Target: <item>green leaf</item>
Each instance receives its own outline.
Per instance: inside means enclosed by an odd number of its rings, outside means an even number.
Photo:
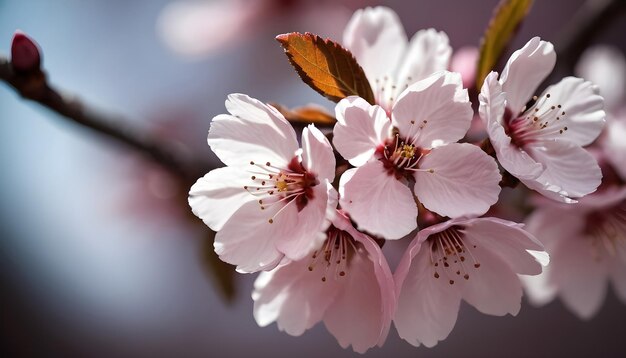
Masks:
[[[349,51],[338,44],[328,39],[323,39],[316,35],[309,33],[302,34],[298,33],[290,33],[277,36],[276,38],[281,44],[290,62],[304,82],[322,95],[335,102],[352,95],[360,96],[371,104],[374,104],[374,97],[371,87],[363,70],[354,57]]]
[[[479,57],[477,68],[476,87],[479,91],[485,78],[498,62],[505,52],[507,46],[517,31],[521,23],[528,13],[534,0],[502,0],[496,8],[481,42]]]

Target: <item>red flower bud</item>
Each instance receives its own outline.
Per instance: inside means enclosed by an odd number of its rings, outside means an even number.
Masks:
[[[11,47],[11,60],[13,68],[16,72],[29,72],[39,70],[41,61],[41,57],[39,48],[35,41],[22,32],[17,30],[14,35]]]

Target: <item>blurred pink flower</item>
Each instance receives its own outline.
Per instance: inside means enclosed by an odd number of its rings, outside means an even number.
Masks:
[[[596,190],[602,178],[600,169],[593,156],[582,148],[595,140],[601,132],[604,123],[603,98],[599,96],[597,87],[579,78],[567,77],[555,85],[550,86],[538,97],[532,97],[534,103],[527,109],[526,104],[539,85],[552,70],[555,64],[556,56],[552,44],[535,37],[510,57],[498,81],[498,72],[491,72],[486,78],[480,94],[480,114],[487,127],[488,133],[500,163],[507,171],[518,178],[528,187],[552,199],[570,203]]]
[[[477,64],[479,56],[479,51],[477,47],[469,46],[465,46],[455,51],[451,61],[450,68],[451,71],[460,73],[462,78],[464,87],[469,88],[475,85]]]
[[[613,283],[617,296],[626,304],[626,187],[619,187],[614,186],[585,197],[575,205],[561,205],[546,202],[527,219],[527,228],[530,232],[535,233],[544,244],[551,257],[551,262],[542,275],[525,279],[527,292],[532,304],[543,305],[551,301],[558,295],[566,306],[582,319],[588,319],[596,314],[604,301],[609,281]]]
[[[362,66],[375,94],[377,104],[390,112],[394,102],[406,88],[418,81],[427,77],[435,72],[447,69],[452,51],[446,34],[433,29],[421,30],[412,37],[410,43],[396,12],[386,7],[377,7],[356,10],[344,31],[343,40],[344,46],[353,53],[358,63]]]
[[[262,272],[257,279],[252,296],[254,301],[254,316],[259,326],[265,326],[277,321],[278,328],[294,336],[299,336],[322,320],[328,330],[335,336],[341,346],[345,348],[351,345],[356,352],[363,353],[375,345],[382,346],[387,336],[395,307],[394,284],[392,274],[379,246],[373,239],[357,231],[346,217],[338,212],[333,220],[333,224],[327,229],[325,242],[321,248],[308,257],[282,265],[269,272]]]
[[[472,111],[467,92],[462,86],[460,74],[442,71],[412,85],[403,92],[394,105],[389,118],[382,107],[369,104],[359,97],[350,97],[341,101],[336,107],[337,124],[334,129],[333,143],[338,152],[357,168],[347,170],[340,179],[341,207],[348,212],[360,229],[388,239],[399,239],[416,228],[417,209],[412,193],[407,184],[414,185],[415,195],[425,207],[441,215],[453,217],[484,214],[498,199],[500,175],[495,161],[474,145],[454,143],[465,135],[472,117]]]
[[[398,299],[394,323],[400,336],[412,345],[432,347],[447,337],[453,328],[457,319],[460,303],[462,298],[482,313],[499,316],[518,313],[521,305],[522,287],[517,274],[536,275],[542,272],[542,266],[547,264],[548,258],[540,242],[522,228],[520,224],[495,218],[477,218],[473,219],[455,219],[420,230],[407,249],[394,275]]]
[[[220,160],[228,166],[212,170],[192,186],[189,195],[189,203],[194,213],[212,229],[218,232],[215,238],[215,249],[222,260],[235,265],[240,272],[252,272],[274,268],[282,259],[284,255],[293,260],[301,259],[321,244],[327,224],[326,215],[327,206],[336,208],[336,194],[330,185],[335,173],[335,160],[332,148],[324,135],[312,125],[303,130],[302,138],[303,150],[299,150],[295,131],[278,110],[257,100],[241,94],[230,94],[225,105],[230,114],[217,115],[213,120],[208,134],[208,144]]]

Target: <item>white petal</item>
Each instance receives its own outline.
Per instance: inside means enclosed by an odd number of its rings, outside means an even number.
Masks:
[[[466,221],[463,225],[465,227],[464,234],[484,250],[487,250],[499,258],[517,274],[536,275],[542,272],[542,264],[537,261],[527,250],[544,251],[543,245],[531,234],[523,229],[516,223],[496,218],[479,218]]]
[[[394,275],[398,292],[398,305],[394,319],[394,323],[400,337],[416,347],[422,344],[428,347],[432,347],[449,335],[456,322],[460,305],[461,295],[458,286],[449,285],[447,280],[440,278],[435,278],[431,265],[427,245],[420,248],[420,242],[427,238],[418,236],[411,243],[404,255]]]
[[[408,85],[425,78],[437,72],[447,70],[452,52],[449,42],[448,36],[443,32],[439,32],[431,28],[424,30],[420,30],[412,37],[407,50],[401,62],[396,78],[396,85],[401,86],[397,89],[402,91],[401,85],[405,83]]]
[[[347,348],[350,344],[356,352],[362,353],[385,340],[391,321],[391,314],[385,304],[394,298],[393,283],[390,271],[380,249],[373,251],[366,250],[363,246],[356,244],[359,249],[351,259],[340,293],[329,307],[324,318],[324,322],[329,331],[335,336],[342,347]],[[374,245],[368,245],[370,250],[376,245],[370,238],[364,238]]]
[[[253,272],[272,269],[280,262],[284,255],[275,248],[278,239],[289,236],[289,232],[297,221],[297,210],[295,205],[291,205],[274,219],[274,223],[270,224],[268,220],[273,214],[267,210],[262,211],[258,203],[256,201],[247,203],[234,213],[231,218],[216,235],[214,245],[216,252],[223,261],[237,266],[237,272]]]
[[[540,307],[549,303],[555,299],[558,293],[557,287],[549,283],[550,268],[549,266],[544,268],[542,274],[530,276],[528,275],[520,275],[520,278],[529,302],[532,306]]]
[[[414,144],[423,148],[429,148],[457,141],[463,137],[469,128],[473,114],[467,91],[463,89],[460,74],[443,71],[435,74],[423,80],[417,82],[405,90],[399,97],[392,110],[392,124],[398,128],[401,136],[410,140],[415,140]]]
[[[497,72],[491,72],[485,79],[479,96],[480,104],[479,109],[480,115],[487,128],[490,140],[500,163],[507,171],[516,177],[522,179],[533,179],[539,176],[543,170],[543,166],[528,155],[524,150],[519,148],[511,143],[511,139],[506,133],[502,123],[505,110],[505,95],[502,91],[502,86],[497,80]]]
[[[332,147],[325,136],[312,124],[303,129],[302,138],[302,163],[306,170],[316,175],[317,178],[321,183],[325,178],[332,182],[335,175],[335,159]]]
[[[608,109],[617,108],[626,96],[626,59],[620,50],[615,47],[604,45],[597,45],[587,49],[582,55],[576,66],[576,75],[590,81],[599,87],[600,93],[604,99]]]
[[[380,161],[372,161],[354,171],[349,181],[343,181],[342,195],[340,202],[343,209],[347,211],[352,219],[357,223],[359,230],[363,230],[375,235],[378,235],[390,240],[399,239],[408,234],[416,228],[417,208],[409,188],[403,183],[396,179],[393,174],[389,174]]]
[[[329,203],[337,203],[333,197],[329,201],[327,182],[323,182],[313,187],[313,196],[301,211],[297,212],[297,221],[289,224],[292,225],[288,235],[285,235],[277,239],[276,247],[291,260],[299,260],[313,251],[321,245],[325,239],[323,232],[327,229],[326,215]]]
[[[521,179],[525,185],[552,199],[569,202],[573,199],[582,197],[595,191],[601,182],[602,173],[594,157],[588,152],[579,146],[568,141],[547,141],[525,146],[528,153],[537,161],[545,165],[545,170],[538,178],[530,180]]]
[[[378,145],[380,145],[391,135],[390,130],[391,124],[384,110],[379,105],[371,106],[364,100],[358,97],[351,97],[341,100],[336,109],[336,113],[338,121],[334,127],[333,136],[333,143],[338,152],[354,166],[360,166],[366,163],[372,157]]]
[[[332,303],[342,286],[339,282],[332,279],[323,282],[320,277],[324,275],[324,270],[308,270],[310,258],[294,262],[279,267],[270,272],[262,272],[255,282],[252,297],[254,301],[254,316],[259,326],[265,326],[277,321],[278,328],[291,335],[298,336],[322,320],[328,306]]]
[[[383,80],[384,76],[393,74],[398,63],[408,44],[407,36],[398,17],[394,11],[386,7],[380,7],[361,9],[356,11],[346,27],[343,37],[343,45],[352,52],[358,62],[364,70],[367,77],[376,93],[376,79]]]
[[[497,200],[500,190],[499,182],[501,178],[495,161],[476,146],[469,144],[452,143],[445,146],[435,148],[421,160],[419,166],[423,171],[415,172],[415,193],[426,208],[444,216],[455,217],[484,214]]]
[[[257,100],[242,94],[230,94],[226,102],[226,108],[232,115],[218,115],[212,121],[208,137],[208,144],[222,162],[229,166],[242,166],[249,165],[250,161],[256,161],[260,163],[270,162],[274,165],[281,166],[286,166],[295,155],[298,145],[295,132],[291,126],[277,110]]]
[[[239,168],[224,167],[215,169],[211,171],[201,178],[191,187],[188,200],[191,208],[194,214],[203,220],[205,224],[215,231],[219,231],[223,226],[238,209],[247,202],[255,200],[255,197],[242,188],[250,183],[250,174]]]
[[[502,316],[508,314],[515,315],[519,312],[521,305],[522,290],[520,281],[509,265],[497,256],[488,248],[475,241],[470,237],[466,237],[466,243],[472,245],[476,245],[476,248],[471,249],[472,254],[480,265],[478,268],[470,267],[469,278],[466,282],[463,297],[468,303],[483,313],[493,315]]]
[[[561,134],[554,132],[554,138],[561,140],[567,140],[582,146],[586,146],[592,142],[597,138],[604,126],[605,119],[604,104],[603,99],[598,93],[598,88],[591,83],[580,78],[572,77],[565,77],[558,83],[547,88],[542,95],[550,94],[550,98],[541,107],[559,106],[561,107],[554,110],[565,114],[560,116],[559,122],[551,124],[568,128]]]
[[[594,260],[593,253],[593,248],[588,240],[582,237],[572,237],[553,250],[552,257],[550,283],[556,285],[559,289],[561,298],[567,307],[583,319],[589,319],[598,311],[606,295],[607,287],[607,280],[606,263],[602,260]]]
[[[556,55],[553,46],[550,42],[542,41],[538,37],[534,37],[521,49],[514,52],[509,59],[501,75],[500,80],[507,97],[507,105],[512,111],[514,115],[517,115],[531,98],[540,84],[552,70],[556,62]]]

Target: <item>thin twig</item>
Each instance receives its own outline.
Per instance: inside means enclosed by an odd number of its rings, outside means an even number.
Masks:
[[[191,179],[198,176],[199,168],[195,168],[192,161],[174,148],[172,144],[149,135],[144,131],[128,126],[128,121],[120,117],[111,117],[90,108],[76,97],[61,93],[48,83],[45,73],[39,70],[26,73],[19,73],[14,70],[9,60],[5,56],[0,56],[0,79],[12,86],[22,97],[36,102],[65,117],[75,123],[105,135],[131,147],[147,155],[157,163],[161,165],[173,173],[186,179]]]

